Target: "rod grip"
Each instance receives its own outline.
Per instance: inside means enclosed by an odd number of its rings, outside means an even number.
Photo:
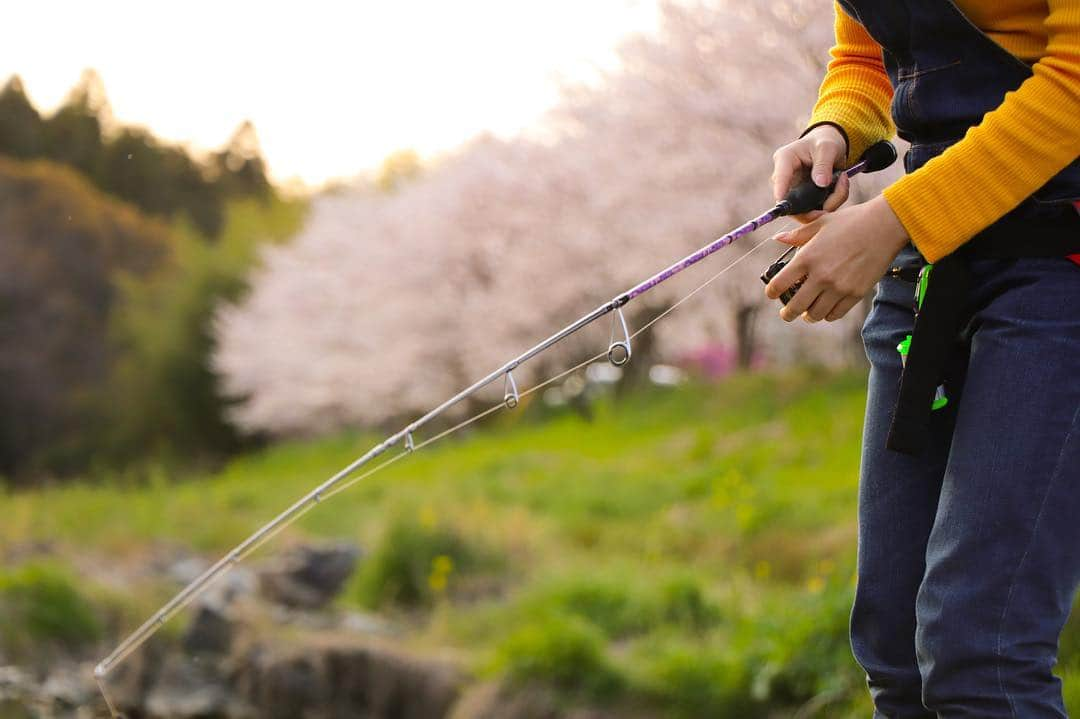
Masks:
[[[832,194],[843,171],[837,171],[833,173],[832,180],[828,186],[820,187],[812,180],[807,180],[792,188],[781,203],[786,215],[797,215],[822,210],[826,200]]]
[[[832,180],[827,187],[819,187],[812,179],[807,179],[791,189],[785,198],[778,205],[782,210],[784,215],[795,215],[822,210],[825,202],[833,192],[839,179],[846,171],[838,170],[833,173]],[[897,158],[897,151],[890,141],[881,141],[868,148],[862,155],[856,165],[863,165],[858,171],[864,173],[876,172],[891,166]]]

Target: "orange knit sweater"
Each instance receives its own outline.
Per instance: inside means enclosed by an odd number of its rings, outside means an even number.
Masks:
[[[1034,74],[959,142],[915,172],[900,179],[884,191],[885,198],[904,225],[918,249],[931,263],[945,256],[1006,214],[1080,155],[1080,0],[955,0],[962,11],[993,40],[1019,58],[1034,62]],[[850,157],[858,157],[867,146],[894,133],[889,110],[893,92],[883,65],[881,47],[837,5],[835,47],[811,122],[833,122],[844,128],[851,142]]]

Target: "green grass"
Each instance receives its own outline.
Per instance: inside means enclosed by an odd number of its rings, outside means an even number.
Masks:
[[[0,625],[5,629],[0,634],[0,655],[7,655],[15,659],[34,658],[46,651],[54,649],[77,650],[101,638],[102,626],[91,602],[80,589],[78,581],[66,570],[56,565],[43,563],[29,563],[7,570],[0,571]]]
[[[498,648],[493,666],[494,670],[514,682],[525,684],[539,680],[571,694],[589,699],[602,700],[610,698],[624,689],[624,678],[608,655],[602,634],[588,622],[579,619],[550,614],[529,620],[513,628]]]
[[[863,679],[847,648],[846,625],[853,584],[857,467],[864,398],[864,376],[802,369],[788,374],[740,376],[718,385],[646,390],[621,400],[599,402],[592,423],[568,413],[524,411],[503,415],[466,436],[431,446],[324,503],[261,552],[274,553],[290,540],[317,537],[355,539],[369,552],[363,568],[344,593],[343,604],[385,610],[407,626],[412,646],[450,648],[471,659],[477,671],[555,687],[572,701],[627,701],[666,716],[757,716],[815,703],[818,716],[868,716]],[[72,558],[112,556],[119,563],[141,559],[151,546],[186,546],[210,556],[222,553],[308,490],[365,451],[377,437],[346,435],[310,442],[284,444],[238,459],[211,477],[160,478],[144,486],[76,485],[0,497],[6,521],[0,525],[0,547],[49,541]],[[1071,627],[1063,662],[1073,711],[1080,711],[1080,634]]]
[[[418,518],[400,517],[387,528],[376,550],[366,559],[356,577],[355,588],[346,597],[356,599],[366,607],[391,611],[398,608],[411,609],[430,606],[449,593],[457,591],[462,583],[483,568],[493,572],[501,568],[502,560],[494,551],[478,546],[457,529],[436,524],[434,520],[422,515]]]

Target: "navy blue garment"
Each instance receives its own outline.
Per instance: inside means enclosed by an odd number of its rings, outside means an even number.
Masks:
[[[1080,295],[1080,267],[1060,258],[973,261],[966,339],[949,372],[950,406],[932,415],[932,444],[917,456],[896,453],[883,445],[902,369],[896,346],[912,328],[912,284],[897,278],[881,281],[863,335],[871,365],[859,494],[859,574],[851,625],[853,654],[865,670],[879,717],[1065,717],[1059,681],[1052,675],[1058,640],[1080,578]]]
[[[863,335],[871,365],[859,495],[859,576],[851,624],[853,653],[866,672],[878,717],[1064,717],[1060,683],[1052,674],[1058,639],[1080,581],[1080,267],[1059,256],[970,260],[971,289],[963,311],[963,329],[945,376],[951,404],[932,416],[931,444],[914,457],[884,447],[902,368],[896,346],[913,328],[913,284],[889,277],[880,283]],[[883,47],[885,64],[895,89],[893,113],[900,135],[913,144],[904,164],[910,173],[947,148],[1032,74],[1030,67],[994,43],[947,0],[839,0]],[[1039,219],[1064,212],[1064,201],[1080,198],[1080,164],[1073,163],[999,224],[1019,248],[1039,243]],[[899,261],[920,259],[910,245]],[[964,249],[977,250],[978,236]]]
[[[838,0],[841,5],[882,47],[885,67],[895,91],[892,106],[892,114],[899,136],[913,145],[904,159],[907,172],[913,172],[963,137],[969,128],[980,123],[984,115],[1000,106],[1007,92],[1015,90],[1034,73],[1029,65],[1000,46],[970,22],[951,0]],[[1029,213],[1037,208],[1080,199],[1080,162],[1079,158],[1040,189],[1019,209]]]

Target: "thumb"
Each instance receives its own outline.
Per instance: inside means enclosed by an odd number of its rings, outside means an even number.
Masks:
[[[817,187],[827,187],[832,183],[834,170],[838,163],[838,150],[835,144],[829,143],[817,146],[812,152],[813,164],[811,176]]]

